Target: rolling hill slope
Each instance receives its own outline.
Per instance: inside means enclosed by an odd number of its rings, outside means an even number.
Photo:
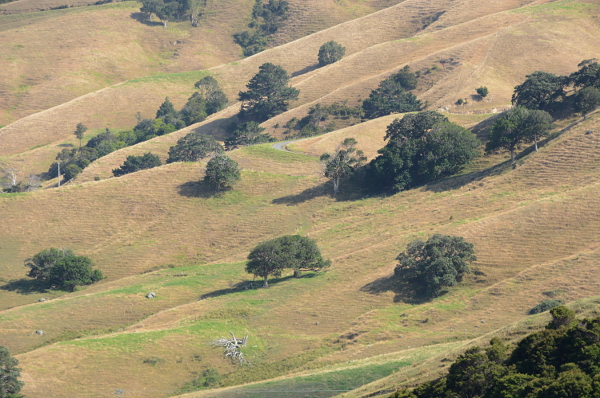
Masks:
[[[117,178],[108,178],[127,156],[151,151],[165,157],[169,147],[189,131],[204,131],[223,139],[224,126],[234,118],[239,105],[234,104],[204,122],[113,153],[91,164],[74,182],[60,188],[0,196],[0,214],[5,226],[0,233],[0,340],[20,360],[26,397],[102,397],[124,391],[123,396],[170,397],[182,395],[207,370],[219,372],[222,384],[183,397],[261,397],[276,390],[290,397],[372,396],[443,372],[446,360],[497,335],[509,341],[544,326],[547,315],[527,316],[529,309],[551,296],[572,304],[581,315],[598,312],[600,279],[600,113],[559,122],[555,139],[544,142],[539,151],[524,150],[513,169],[503,154],[481,158],[461,175],[391,196],[369,196],[353,181],[344,181],[338,198],[331,197],[332,185],[320,175],[319,154],[332,149],[346,137],[355,137],[371,158],[382,145],[386,127],[398,114],[384,117],[290,145],[296,153],[277,151],[268,143],[227,152],[243,167],[242,181],[232,190],[216,197],[200,182],[205,162],[171,164]],[[391,2],[293,2],[298,17],[277,38],[283,42],[327,25],[314,15],[328,14],[327,22],[384,8],[246,59],[208,69],[138,78],[97,91],[21,119],[0,130],[3,162],[19,164],[22,171],[44,169],[61,146],[70,143],[72,125],[82,120],[94,127],[129,127],[137,109],[149,117],[167,94],[180,106],[198,79],[208,73],[217,77],[232,99],[263,62],[279,63],[296,74],[292,81],[303,93],[297,107],[262,124],[280,138],[284,134],[273,126],[304,115],[311,104],[363,98],[384,78],[409,63],[415,71],[438,66],[422,80],[418,95],[462,125],[481,127],[491,115],[509,104],[513,86],[535,69],[569,74],[579,61],[598,52],[598,1],[487,2],[407,0],[384,9]],[[478,259],[465,282],[430,302],[413,297],[392,277],[397,255],[414,239],[425,239],[435,233],[459,235],[474,244]],[[315,239],[333,265],[325,272],[296,279],[287,274],[270,281],[271,287],[263,290],[244,270],[244,259],[257,242],[295,232]],[[73,293],[37,290],[28,278],[22,261],[44,248],[64,246],[93,259],[108,279]],[[223,358],[221,350],[208,343],[231,332],[250,337],[245,353],[252,365],[240,367]],[[332,38],[348,47],[348,54],[341,62],[313,70],[318,46]],[[491,99],[457,107],[454,100],[469,97],[480,84],[490,87]],[[155,299],[144,298],[149,291],[157,294]]]

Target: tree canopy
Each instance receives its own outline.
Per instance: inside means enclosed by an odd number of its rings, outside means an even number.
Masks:
[[[214,137],[203,134],[199,132],[191,132],[177,141],[177,144],[169,149],[169,156],[166,163],[171,163],[180,161],[189,162],[197,161],[210,155],[216,153],[223,153],[224,149],[222,145],[217,142]]]
[[[208,161],[206,168],[204,181],[212,187],[217,192],[231,188],[233,184],[241,179],[241,174],[239,166],[237,162],[223,154],[219,154]]]
[[[112,171],[114,176],[117,177],[127,174],[146,169],[157,167],[163,165],[159,157],[149,152],[143,155],[139,156],[132,155],[128,156],[126,160],[123,165],[119,168]]]
[[[270,0],[267,4],[262,0],[256,0],[252,10],[252,20],[248,26],[250,30],[244,31],[233,35],[234,41],[243,48],[243,55],[247,57],[262,51],[267,47],[269,37],[276,33],[283,25],[285,21],[289,18],[289,3],[284,0]]]
[[[162,22],[166,30],[167,27],[167,22],[182,18],[185,14],[191,10],[193,1],[187,0],[139,0],[142,4],[140,11],[149,14],[155,14]]]
[[[593,111],[600,106],[600,90],[596,88],[589,86],[591,87],[586,87],[578,91],[578,92],[575,96],[573,106],[575,111],[580,113],[586,118],[589,113]]]
[[[369,182],[375,190],[382,191],[386,190],[400,191],[414,185],[426,183],[455,174],[479,155],[478,147],[482,144],[470,131],[448,121],[446,117],[439,113],[432,111],[426,111],[407,115],[401,119],[397,119],[388,126],[385,138],[388,142],[385,147],[378,151],[379,155],[368,164],[367,175]]]
[[[397,277],[417,285],[419,292],[427,296],[436,296],[446,287],[454,286],[462,280],[463,275],[470,272],[469,263],[476,260],[473,244],[467,242],[461,237],[435,234],[425,242],[416,240],[408,244],[406,251],[399,254],[397,258],[399,262],[394,272]]]
[[[309,238],[298,235],[287,235],[260,243],[252,250],[248,256],[248,261],[246,267],[247,272],[263,278],[264,283],[263,287],[268,287],[268,276],[280,276],[283,270],[288,268],[294,270],[294,277],[298,278],[302,269],[320,270],[329,266],[331,261],[323,259],[319,249],[315,241]]]
[[[320,48],[318,54],[318,58],[319,66],[325,66],[336,62],[342,59],[345,54],[346,48],[340,44],[332,40],[323,44]]]
[[[516,348],[510,352],[508,347],[498,338],[492,339],[488,348],[471,347],[458,357],[450,367],[447,375],[437,380],[424,383],[410,391],[405,389],[388,396],[392,398],[435,398],[442,397],[467,398],[594,398],[600,395],[600,362],[598,356],[598,341],[600,341],[600,318],[575,320],[575,312],[563,306],[553,308],[551,313],[552,319],[546,329],[529,335],[516,344]]]
[[[373,90],[367,99],[363,101],[362,107],[364,111],[364,118],[371,119],[380,117],[395,113],[401,113],[417,111],[421,109],[422,104],[413,93],[406,92],[401,83],[391,78],[382,81],[377,89]]]
[[[568,83],[568,78],[562,76],[558,76],[547,72],[537,71],[532,74],[526,76],[526,80],[521,84],[515,87],[512,99],[513,104],[530,109],[536,109],[550,111],[556,102],[564,98],[566,94],[563,87]]]
[[[84,134],[88,129],[83,123],[78,123],[74,132],[74,134],[79,141],[80,143],[80,149],[82,146],[82,141]]]
[[[49,248],[38,253],[31,258],[26,260],[25,266],[31,268],[27,276],[64,288],[74,291],[76,286],[92,284],[104,278],[101,271],[91,269],[94,265],[91,259],[87,257],[75,255],[72,250],[64,248]]]
[[[320,161],[324,163],[324,176],[332,180],[334,190],[333,192],[334,196],[338,194],[339,188],[340,180],[348,176],[365,163],[367,159],[362,150],[357,150],[356,147],[357,141],[353,138],[346,138],[336,149],[333,153],[325,153],[320,156]]]
[[[490,135],[485,149],[487,153],[493,152],[499,150],[509,151],[511,156],[511,162],[514,163],[516,158],[516,151],[522,143],[535,142],[536,150],[539,137],[546,136],[552,126],[552,117],[547,112],[539,110],[531,110],[521,106],[517,106],[505,112],[496,120],[492,126]]]
[[[290,101],[297,100],[300,91],[288,85],[290,78],[286,71],[280,66],[270,63],[266,63],[259,66],[259,71],[250,81],[247,85],[248,91],[239,91],[239,99],[242,103],[240,114],[240,118],[260,122],[264,121],[272,117],[288,110]]]
[[[6,347],[0,345],[0,398],[18,398],[23,397],[19,393],[24,384],[23,382],[19,380],[20,374],[20,368],[18,368],[19,361],[11,356],[10,353]]]

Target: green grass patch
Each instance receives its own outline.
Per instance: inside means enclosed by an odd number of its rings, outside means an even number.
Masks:
[[[190,88],[193,88],[193,84],[204,77],[210,75],[209,71],[204,70],[200,71],[194,71],[184,72],[165,74],[157,74],[150,76],[129,80],[122,85],[142,84],[153,83],[166,82],[182,84],[190,84]]]
[[[309,163],[318,162],[318,158],[313,156],[309,156],[290,152],[278,150],[272,147],[272,144],[264,144],[249,146],[242,149],[242,153],[248,154],[254,156],[282,162],[283,163],[296,163],[294,162]]]

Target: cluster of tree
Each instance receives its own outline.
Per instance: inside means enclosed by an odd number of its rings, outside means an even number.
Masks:
[[[491,339],[491,346],[487,348],[473,347],[458,357],[450,367],[447,375],[439,379],[422,384],[411,391],[403,390],[390,395],[390,398],[510,398],[564,398],[568,397],[591,398],[600,396],[600,358],[599,354],[600,328],[600,318],[575,320],[575,312],[562,305],[551,310],[552,320],[545,330],[531,334],[520,341],[512,352],[497,338]]]
[[[362,166],[367,159],[364,155],[363,151],[356,148],[357,141],[353,138],[346,138],[336,149],[333,153],[325,153],[320,156],[320,161],[324,163],[324,168],[323,172],[324,176],[332,180],[333,184],[333,195],[336,196],[339,191],[340,180],[354,173],[358,168]]]
[[[222,154],[224,150],[223,146],[216,141],[214,137],[199,133],[200,132],[191,132],[177,141],[177,144],[169,149],[169,156],[166,162],[170,163],[182,161],[187,162],[193,162],[205,158],[214,154]]]
[[[317,104],[310,107],[307,115],[301,119],[295,117],[289,120],[284,126],[286,129],[286,134],[292,134],[293,137],[308,137],[336,130],[335,121],[339,119],[344,120],[354,119],[356,121],[360,121],[362,116],[362,108],[349,106],[344,102],[340,104],[336,102],[330,105],[325,105]],[[324,127],[322,124],[330,119],[334,119]]]
[[[294,272],[294,277],[299,279],[301,271],[306,270],[319,271],[330,266],[331,260],[323,260],[320,250],[315,241],[309,238],[298,235],[287,235],[260,243],[252,250],[248,256],[248,261],[246,267],[247,272],[259,277],[262,277],[264,281],[263,287],[268,288],[268,278],[270,275],[279,277],[284,269],[292,269]]]
[[[417,87],[418,82],[416,74],[412,72],[407,64],[403,69],[380,82],[379,87],[371,92],[368,98],[363,101],[362,105],[365,119],[371,119],[380,117],[395,113],[400,113],[417,111],[421,109],[423,105],[413,93],[409,92]]]
[[[272,142],[276,141],[276,139],[272,137],[267,133],[263,133],[266,128],[260,127],[259,123],[252,121],[248,121],[250,122],[236,123],[231,124],[228,128],[229,135],[225,142],[225,147],[229,150],[242,146],[254,145],[259,143]]]
[[[470,273],[469,263],[476,260],[473,244],[465,241],[462,237],[435,234],[426,241],[416,240],[408,244],[406,250],[398,255],[397,259],[399,262],[394,271],[395,275],[399,278],[415,285],[419,294],[429,297],[439,295],[444,288],[453,286],[462,281],[464,274]]]
[[[318,55],[318,62],[321,67],[334,63],[342,59],[345,54],[346,48],[340,44],[332,40],[322,45],[319,50]]]
[[[241,171],[237,162],[225,155],[221,154],[218,154],[209,160],[206,167],[204,181],[218,193],[224,190],[231,188],[233,184],[240,180],[241,180]]]
[[[488,141],[485,148],[487,153],[503,150],[510,152],[511,162],[514,163],[516,158],[516,150],[524,143],[534,142],[536,152],[538,149],[538,142],[540,138],[547,136],[550,130],[553,126],[553,118],[548,112],[541,110],[532,110],[520,105],[519,105],[505,112],[496,120],[492,126]]]
[[[268,4],[260,0],[256,0],[252,10],[252,20],[248,26],[251,29],[244,32],[233,34],[234,42],[242,47],[244,56],[247,57],[263,51],[267,46],[268,42],[268,38],[277,32],[282,27],[284,22],[289,18],[289,5],[287,1],[283,0],[269,0]]]
[[[468,130],[456,124],[452,123],[443,115],[434,111],[424,111],[418,113],[405,115],[402,119],[396,119],[388,126],[385,138],[388,142],[383,148],[378,151],[380,155],[371,161],[367,168],[367,179],[374,189],[378,191],[390,190],[397,192],[415,185],[431,182],[458,172],[480,154],[478,148],[481,144],[480,140]]]
[[[188,16],[193,20],[196,18],[201,11],[202,7],[206,6],[207,0],[139,0],[142,4],[140,11],[148,14],[149,20],[152,21],[152,15],[156,15],[161,20],[166,30],[168,21],[173,21],[180,20]]]
[[[159,157],[149,152],[143,155],[139,156],[132,155],[128,156],[124,164],[117,169],[113,169],[112,172],[115,177],[123,176],[123,175],[146,169],[157,167],[162,165]]]
[[[0,398],[19,398],[23,397],[19,393],[24,384],[23,382],[19,380],[20,376],[20,368],[18,368],[19,361],[11,356],[7,348],[0,345]]]
[[[534,110],[543,110],[553,114],[569,114],[573,111],[580,113],[585,117],[590,112],[600,106],[600,65],[596,59],[588,59],[578,64],[579,70],[568,76],[555,75],[547,72],[538,71],[526,76],[526,80],[520,85],[516,86],[512,99],[513,104],[518,105]]]
[[[196,91],[178,113],[168,96],[160,106],[154,119],[143,119],[138,115],[138,124],[131,130],[126,130],[114,133],[107,128],[104,132],[92,138],[82,147],[82,141],[87,127],[80,122],[73,133],[80,142],[80,147],[72,149],[65,148],[57,155],[56,159],[60,164],[61,175],[67,180],[74,178],[86,167],[95,160],[119,149],[170,133],[195,123],[203,121],[206,117],[223,109],[228,105],[228,99],[220,88],[218,82],[211,76],[207,76],[195,83]],[[155,167],[159,164],[155,155],[148,156],[138,157],[130,162],[132,167],[127,166],[120,175],[146,168]],[[58,173],[58,164],[53,162],[47,173],[47,178],[54,178]],[[135,164],[146,166],[136,169]]]
[[[85,256],[76,256],[72,250],[64,248],[50,248],[40,252],[25,261],[25,266],[30,268],[28,276],[55,286],[72,291],[79,285],[88,285],[96,282],[104,278],[102,272],[97,269],[91,269],[94,265],[91,259]]]

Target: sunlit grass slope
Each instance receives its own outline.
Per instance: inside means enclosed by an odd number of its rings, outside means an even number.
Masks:
[[[35,303],[39,295],[22,295],[4,291],[2,300],[29,300],[30,305],[1,312],[1,329],[10,348],[22,353],[49,339],[70,338],[68,332],[100,333],[98,337],[46,347],[20,355],[32,395],[45,381],[59,378],[65,387],[98,397],[116,383],[146,396],[168,396],[204,369],[214,367],[225,373],[233,369],[206,341],[231,331],[251,335],[250,359],[257,367],[237,372],[228,379],[233,384],[280,376],[303,369],[319,369],[329,365],[433,344],[470,340],[524,318],[528,310],[546,297],[541,293],[555,290],[566,301],[588,297],[598,290],[598,229],[599,222],[598,135],[585,132],[599,128],[596,114],[547,145],[521,159],[516,169],[500,166],[388,197],[361,198],[351,193],[352,185],[341,186],[349,200],[329,198],[330,186],[306,169],[307,176],[279,174],[278,167],[308,167],[299,155],[280,152],[271,157],[268,145],[231,152],[247,166],[241,186],[219,198],[206,198],[204,189],[192,182],[200,175],[196,164],[175,164],[114,179],[4,199],[2,214],[26,214],[8,236],[20,249],[14,259],[13,277],[23,276],[25,270],[17,268],[21,259],[37,248],[63,244],[93,257],[110,280],[49,302]],[[476,274],[468,278],[464,285],[431,302],[415,306],[390,280],[396,256],[411,240],[438,232],[463,236],[477,248]],[[249,249],[266,238],[299,231],[317,240],[334,265],[324,274],[298,280],[284,278],[269,289],[236,290],[234,284],[245,280],[242,260]],[[171,263],[191,266],[135,276],[138,272]],[[66,373],[61,366],[67,355],[79,364]],[[269,159],[271,173],[256,171],[264,159]],[[61,396],[65,391],[57,384],[47,396]],[[156,290],[158,299],[146,300],[144,294]],[[45,227],[31,239],[33,224]],[[30,334],[39,329],[48,331],[43,337]],[[201,360],[191,359],[190,352],[197,350]],[[152,356],[161,359],[152,367]],[[146,376],[136,379],[132,376],[141,372]],[[117,333],[104,336],[108,328]]]

